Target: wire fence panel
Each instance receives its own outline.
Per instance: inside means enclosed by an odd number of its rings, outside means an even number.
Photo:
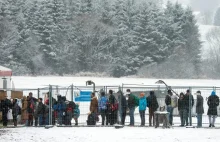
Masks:
[[[146,85],[124,84],[121,86],[96,86],[94,91],[94,86],[76,86],[72,85],[68,86],[49,86],[44,88],[28,89],[20,89],[12,90],[10,89],[6,90],[0,89],[0,98],[1,102],[0,106],[0,120],[4,126],[11,125],[34,126],[55,125],[68,126],[73,125],[84,126],[88,126],[88,120],[92,119],[96,122],[90,123],[97,125],[107,125],[118,123],[122,120],[120,110],[121,99],[120,99],[118,91],[121,90],[125,94],[127,89],[130,89],[133,94],[138,97],[143,92],[147,98],[150,94],[150,91],[154,91],[156,96],[159,107],[165,106],[166,110],[165,97],[166,97],[168,88],[164,86],[158,85],[150,86]],[[196,113],[197,97],[196,91],[201,91],[204,101],[203,100],[204,113],[202,116],[202,120],[203,126],[209,126],[210,122],[209,117],[207,114],[209,107],[207,104],[208,98],[213,90],[215,91],[217,95],[220,94],[220,87],[190,86],[172,86],[172,89],[178,94],[182,93],[186,94],[186,91],[189,90],[193,96],[194,102],[191,113],[192,125],[197,126],[197,115]],[[98,110],[100,107],[98,102],[100,99],[103,91],[108,99],[110,95],[111,89],[116,100],[113,104],[108,104],[105,111]],[[174,126],[179,126],[181,123],[177,106],[173,111],[173,122]],[[141,120],[139,111],[139,107],[135,107],[134,116],[135,125],[141,125]],[[145,124],[149,126],[149,109],[147,106],[145,116]],[[128,108],[125,120],[126,125],[130,123],[129,110]],[[12,99],[17,99],[17,104],[22,109],[14,109],[17,107]],[[216,121],[216,127],[220,127],[220,120],[217,116]],[[96,102],[95,108],[91,107],[91,99],[94,106],[93,101]],[[220,114],[220,108],[218,105],[217,110],[217,114]],[[95,97],[90,96],[95,91]],[[16,110],[16,116],[12,110]],[[18,93],[22,91],[22,96]],[[105,118],[105,122],[101,120]],[[6,101],[6,97],[9,99]]]

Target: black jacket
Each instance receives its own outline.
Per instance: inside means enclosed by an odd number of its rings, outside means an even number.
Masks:
[[[118,97],[118,99],[120,102],[119,101],[120,106],[119,106],[121,110],[122,113],[126,113],[127,105],[126,97],[121,93],[120,94]]]
[[[183,99],[178,99],[178,109],[179,111],[188,109],[186,107],[186,101],[183,97]]]
[[[156,96],[154,95],[149,95],[147,98],[147,103],[149,108],[153,109],[153,111],[156,111],[159,106],[157,100]]]
[[[170,95],[166,95],[165,102],[167,106],[170,105],[171,105],[171,99]]]
[[[189,100],[191,96],[191,104],[192,108],[194,104],[194,99],[193,95],[189,94],[188,96],[187,93],[184,97],[184,98],[186,101],[186,107],[188,111],[189,109],[189,102],[190,104]]]
[[[203,114],[204,112],[203,101],[204,101],[202,96],[201,95],[197,95],[196,109],[196,113],[199,114]]]
[[[45,105],[41,102],[39,102],[37,110],[38,112],[37,113],[38,115],[46,113],[45,112]]]
[[[208,109],[208,113],[206,114],[211,115],[217,115],[217,107],[219,104],[219,97],[215,95],[210,96],[208,98],[208,102],[207,103],[209,107]]]
[[[5,113],[3,114],[8,113],[9,109],[13,108],[12,107],[12,104],[10,100],[8,99],[4,99],[6,100],[2,100],[0,104],[1,106],[0,107],[1,107],[0,111],[1,109],[2,113]]]

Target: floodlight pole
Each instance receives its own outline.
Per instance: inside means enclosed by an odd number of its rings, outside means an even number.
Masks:
[[[95,83],[93,81],[89,80],[87,81],[86,82],[86,86],[89,85],[93,85],[93,93],[95,93]]]
[[[167,88],[168,89],[169,89],[179,97],[178,93],[175,92],[171,87],[172,86],[168,86],[163,80],[159,80],[155,83],[160,84],[164,84]]]

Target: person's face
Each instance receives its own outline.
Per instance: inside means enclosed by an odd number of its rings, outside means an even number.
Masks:
[[[29,98],[32,98],[32,94],[29,94]]]
[[[185,97],[182,95],[181,94],[180,99],[183,99]]]
[[[39,100],[38,98],[38,102],[41,102],[40,98]]]

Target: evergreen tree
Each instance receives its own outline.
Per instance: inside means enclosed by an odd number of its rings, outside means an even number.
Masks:
[[[216,12],[215,14],[214,21],[214,25],[216,26],[220,26],[220,7],[219,7]]]

